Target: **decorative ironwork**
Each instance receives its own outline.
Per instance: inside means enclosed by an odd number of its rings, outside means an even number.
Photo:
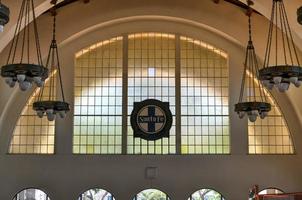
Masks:
[[[58,113],[60,117],[63,118],[65,117],[67,112],[70,110],[69,105],[65,100],[62,81],[61,74],[59,58],[59,56],[56,39],[56,16],[57,14],[55,10],[56,9],[52,10],[53,18],[53,39],[52,39],[50,47],[46,66],[49,67],[51,72],[57,70],[58,74],[61,93],[62,100],[56,100],[55,95],[52,94],[55,92],[55,86],[56,88],[55,81],[56,81],[54,76],[50,76],[50,84],[49,91],[50,89],[49,95],[49,99],[45,101],[43,100],[42,99],[44,89],[43,87],[41,91],[37,102],[35,102],[34,101],[33,108],[37,113],[37,115],[41,118],[46,114],[48,120],[51,121],[55,120],[56,113],[57,115]]]
[[[246,114],[251,122],[256,122],[258,115],[262,120],[266,117],[271,109],[271,104],[267,103],[266,96],[264,92],[261,87],[262,86],[257,79],[258,71],[259,73],[258,63],[252,39],[251,18],[252,11],[250,7],[247,12],[249,28],[249,39],[247,47],[242,80],[239,102],[235,106],[235,112],[237,112],[240,118],[243,118]],[[243,99],[245,90],[247,90],[247,99],[245,102]],[[256,97],[256,93],[260,93],[260,101]],[[250,1],[247,2],[249,6],[253,3]]]
[[[266,49],[264,65],[262,69],[259,72],[259,78],[262,82],[264,86],[271,90],[274,86],[281,92],[286,92],[289,88],[290,84],[294,84],[296,87],[300,87],[302,83],[302,68],[300,65],[297,53],[288,19],[286,11],[283,0],[273,0],[272,12],[270,22],[267,45]],[[271,55],[271,50],[273,46],[273,43],[275,43],[275,50],[274,54],[275,58]],[[283,64],[279,64],[280,59],[284,59]],[[281,45],[279,40],[281,39]],[[270,63],[274,61],[274,64]],[[278,26],[280,29],[279,31]]]
[[[2,4],[1,0],[0,1],[0,32],[3,32],[4,25],[5,25],[9,22],[9,18],[10,12],[9,8],[3,4]]]
[[[43,66],[38,34],[38,30],[36,21],[35,10],[33,0],[23,0],[22,2],[20,11],[13,39],[10,47],[6,65],[1,68],[1,76],[5,78],[6,83],[11,87],[15,86],[17,81],[21,90],[25,91],[31,88],[34,82],[38,87],[42,87],[46,78],[48,77],[48,69]],[[30,45],[31,26],[33,26],[33,31],[35,42],[35,49],[37,57],[37,63],[33,65],[33,60],[30,56],[34,53],[30,51],[32,48]],[[34,19],[32,25],[30,23],[30,18]],[[19,59],[17,59],[17,55],[19,55]],[[23,31],[20,30],[24,27]]]

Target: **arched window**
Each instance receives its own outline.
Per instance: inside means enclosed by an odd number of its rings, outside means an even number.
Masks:
[[[26,199],[31,200],[50,200],[49,196],[44,192],[38,189],[26,189],[22,191],[17,194],[16,195],[13,199],[14,200],[28,200]]]
[[[259,120],[253,123],[249,121],[248,124],[249,146],[249,154],[294,154],[294,146],[292,140],[292,138],[285,119],[282,113],[280,108],[275,100],[271,94],[265,88],[258,86],[264,92],[268,98],[267,97],[267,101],[272,105],[272,109],[268,116],[265,119]],[[257,90],[255,96],[260,100],[259,90]],[[259,83],[256,80],[255,83]],[[252,88],[248,86],[248,89]],[[252,94],[249,91],[248,94]]]
[[[218,192],[214,190],[210,189],[202,189],[198,191],[197,191],[193,194],[190,196],[188,200],[225,200],[225,198]]]
[[[106,40],[87,48],[76,54],[74,122],[74,153],[87,154],[176,154],[226,154],[230,152],[229,128],[228,77],[227,54],[220,50],[199,40],[162,33],[139,33],[131,34],[126,37],[118,37]],[[133,108],[133,103],[152,98],[169,102],[173,117],[173,123],[170,133],[170,137],[154,141],[147,141],[134,137],[130,123],[130,114]]]
[[[91,189],[87,191],[80,195],[81,196],[77,199],[80,200],[115,200],[115,199],[112,194],[105,190],[101,189]]]
[[[38,117],[33,109],[33,104],[38,98],[40,90],[38,87],[29,98],[20,116],[16,126],[14,130],[12,139],[10,144],[9,153],[16,154],[54,154],[55,138],[55,122],[49,122],[46,117],[42,118],[42,119]],[[44,91],[42,99],[48,100],[49,95],[49,91],[50,81],[46,80]],[[56,76],[56,71],[55,70],[50,76]]]
[[[161,191],[156,189],[147,189],[143,191],[142,191],[136,195],[135,196],[133,199],[134,200],[170,200],[170,197],[169,199],[168,195]]]

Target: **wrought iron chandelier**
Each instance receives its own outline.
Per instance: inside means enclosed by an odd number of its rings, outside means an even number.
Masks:
[[[272,10],[269,29],[268,38],[266,49],[264,64],[263,68],[259,72],[259,78],[262,82],[264,86],[271,90],[274,86],[281,92],[286,92],[289,88],[290,84],[294,84],[296,87],[300,87],[302,83],[302,69],[300,65],[297,53],[288,19],[286,11],[283,0],[273,0]],[[275,49],[274,56],[272,55],[271,50],[275,44]],[[284,59],[283,64],[279,64],[280,59]],[[280,29],[279,31],[278,26]]]
[[[62,118],[66,117],[66,113],[70,110],[69,105],[65,100],[62,81],[60,63],[59,56],[56,39],[56,16],[57,14],[55,10],[52,11],[53,17],[53,37],[50,45],[49,52],[46,65],[50,70],[53,74],[49,77],[48,81],[49,81],[48,95],[45,95],[49,97],[45,100],[43,99],[43,95],[45,91],[45,84],[39,93],[38,101],[33,103],[33,108],[37,113],[37,114],[41,119],[46,114],[48,120],[51,121],[55,120],[57,114]],[[58,80],[62,100],[56,98],[56,78],[55,74],[59,75],[58,76]]]
[[[0,1],[0,32],[3,32],[4,25],[6,25],[9,21],[9,17],[10,11],[8,7],[3,4],[2,4],[1,0]]]
[[[298,23],[302,25],[302,5],[299,9],[298,7],[297,13],[298,19],[297,17]]]
[[[271,109],[271,105],[266,101],[266,95],[264,90],[260,82],[257,78],[258,72],[259,72],[258,63],[252,39],[251,18],[252,11],[250,7],[247,12],[249,28],[249,39],[248,44],[246,49],[246,53],[243,73],[239,101],[235,106],[235,110],[238,114],[241,119],[248,115],[248,119],[252,122],[256,122],[258,115],[262,120],[266,117]],[[248,3],[249,6],[253,3],[249,0]],[[246,93],[246,100],[243,99]]]
[[[13,39],[10,47],[6,65],[1,68],[1,76],[5,78],[6,83],[11,87],[15,86],[17,81],[21,90],[25,91],[31,88],[34,82],[38,87],[42,87],[46,78],[48,77],[48,69],[43,66],[41,53],[37,26],[35,13],[34,0],[23,0],[21,6],[20,12],[19,14]],[[36,52],[37,59],[37,63],[33,64],[32,52],[29,51],[34,48]],[[35,47],[31,46],[31,42],[30,42],[32,33],[34,35]],[[33,19],[33,23],[30,25],[30,19]],[[24,30],[21,29],[24,27]]]

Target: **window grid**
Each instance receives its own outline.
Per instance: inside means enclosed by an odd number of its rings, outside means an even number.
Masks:
[[[272,108],[268,116],[264,119],[259,119],[253,123],[249,121],[248,124],[248,132],[249,150],[249,154],[294,154],[294,147],[292,141],[291,135],[288,128],[286,121],[283,116],[282,112],[279,107],[275,100],[274,100],[272,96],[265,88],[261,87],[261,91],[268,96],[267,101],[271,104]],[[256,99],[260,100],[259,90],[256,90]],[[250,84],[246,86],[251,90]],[[260,87],[258,84],[257,87]],[[249,91],[246,92],[249,94]]]
[[[77,54],[75,74],[75,88],[74,123],[73,152],[77,154],[121,154],[122,150],[122,60],[122,52],[123,42],[122,37],[117,37],[112,39],[104,41],[88,48]]]
[[[228,84],[229,80],[227,62],[227,55],[223,52],[216,49],[212,46],[205,44],[200,41],[185,37],[181,37],[181,112],[181,154],[230,154],[229,117],[229,105]]]
[[[14,131],[9,150],[9,154],[54,154],[55,132],[55,122],[53,121],[51,122],[47,120],[47,117],[39,118],[36,113],[33,109],[33,103],[38,100],[40,90],[38,87],[30,97],[20,116]],[[43,95],[41,100],[49,100],[50,84],[50,79],[47,79],[45,83]],[[56,70],[50,76],[50,78],[56,78]],[[56,93],[56,81],[54,81],[54,90],[53,95],[57,94]]]
[[[175,36],[173,35],[157,33],[139,33],[137,34],[129,35],[128,40],[129,55],[128,60],[128,125],[127,154],[176,154],[176,148],[175,117]],[[142,139],[133,137],[133,131],[130,124],[130,115],[133,109],[133,103],[142,101],[146,99],[157,99],[165,102],[169,102],[173,117],[173,122],[169,138],[165,138],[155,141],[146,141]]]

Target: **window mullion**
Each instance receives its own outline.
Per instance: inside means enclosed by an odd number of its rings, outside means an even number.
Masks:
[[[128,127],[128,82],[128,36],[129,35],[125,34],[123,36],[123,55],[122,60],[123,58],[123,64],[122,87],[122,154],[126,155],[127,153],[127,137],[128,131],[127,133]]]
[[[180,42],[180,36],[176,34],[175,39],[175,83],[175,97],[176,117],[176,141],[176,154],[181,154],[181,76],[180,78],[181,72],[181,65]]]

